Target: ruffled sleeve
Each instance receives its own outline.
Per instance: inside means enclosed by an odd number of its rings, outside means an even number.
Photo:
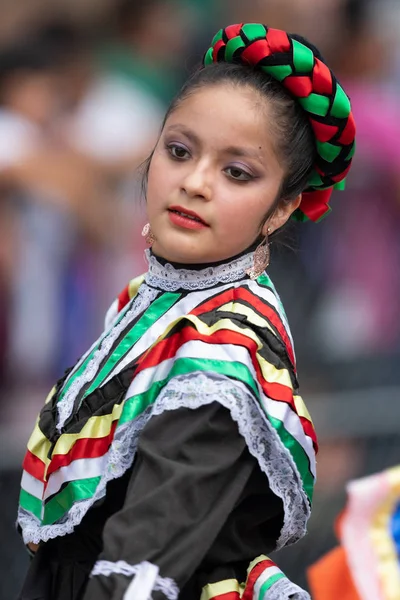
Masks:
[[[104,550],[94,567],[84,600],[119,600],[131,598],[138,600],[149,598],[175,600],[187,582],[202,562],[220,533],[248,483],[256,464],[228,411],[217,401],[194,410],[182,407],[172,411],[165,410],[150,419],[140,438],[136,461],[123,508],[108,520],[103,535]],[[243,539],[243,552],[250,553],[254,550]],[[221,562],[230,558],[222,555]],[[274,509],[279,515],[280,505]]]

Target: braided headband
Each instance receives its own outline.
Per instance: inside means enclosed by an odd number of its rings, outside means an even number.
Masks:
[[[314,53],[310,48],[283,31],[270,28],[261,24],[235,24],[220,30],[215,36],[210,47],[204,57],[204,66],[217,62],[227,62],[255,66],[282,83],[291,95],[296,98],[307,115],[316,139],[317,158],[300,206],[293,214],[294,219],[301,221],[310,220],[317,222],[330,212],[328,202],[333,189],[344,189],[345,179],[350,167],[355,148],[355,124],[349,99],[332,72]]]

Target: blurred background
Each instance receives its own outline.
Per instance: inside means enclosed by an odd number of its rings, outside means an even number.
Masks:
[[[105,310],[129,279],[145,270],[140,232],[145,220],[138,167],[154,145],[165,108],[189,73],[199,62],[216,29],[232,22],[257,21],[309,37],[320,49],[350,95],[358,128],[358,149],[346,191],[334,194],[332,214],[323,223],[293,226],[281,244],[274,248],[271,274],[285,303],[296,343],[302,391],[320,436],[319,476],[309,534],[300,544],[279,554],[276,561],[300,584],[305,585],[305,568],[335,543],[332,525],[345,500],[345,481],[398,463],[400,455],[400,116],[400,1],[394,0],[127,0],[0,0],[0,440],[0,489],[2,509],[0,519],[0,599],[15,598],[27,566],[27,555],[14,529],[21,462],[28,437],[48,389],[101,332]]]

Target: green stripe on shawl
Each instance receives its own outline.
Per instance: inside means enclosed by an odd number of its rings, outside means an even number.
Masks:
[[[285,578],[285,577],[284,573],[277,573],[268,578],[267,581],[261,586],[260,591],[257,600],[263,600],[265,597],[266,592],[278,581],[281,579]]]
[[[64,397],[68,391],[73,382],[84,372],[88,364],[97,350],[98,350],[102,342],[106,338],[106,333],[100,337],[98,342],[83,362],[77,371],[72,373],[69,378],[66,382],[58,398],[57,402],[60,402]],[[126,310],[122,310],[115,324],[115,326],[120,322],[125,315],[128,310],[128,304]]]
[[[20,506],[27,511],[33,514],[37,519],[41,520],[42,506],[42,501],[23,489],[21,489],[19,499]]]
[[[133,327],[129,331],[117,347],[109,358],[85,393],[83,397],[84,398],[94,391],[96,388],[101,386],[109,374],[114,368],[117,362],[126,354],[131,350],[133,346],[158,319],[162,317],[180,298],[182,294],[165,293],[160,297],[153,301],[151,305]]]
[[[58,520],[62,518],[65,513],[69,510],[74,503],[84,500],[93,496],[100,480],[100,476],[90,478],[70,481],[65,487],[46,502],[45,507],[43,521],[43,525],[53,524]]]
[[[125,401],[123,411],[119,420],[119,425],[132,420],[139,416],[144,409],[155,401],[162,388],[167,384],[169,380],[176,376],[198,371],[212,372],[225,375],[243,382],[250,386],[253,392],[258,396],[258,390],[250,370],[243,363],[237,362],[233,362],[211,359],[187,358],[180,358],[175,361],[168,375],[165,379],[153,383],[150,388],[141,394],[135,395]]]

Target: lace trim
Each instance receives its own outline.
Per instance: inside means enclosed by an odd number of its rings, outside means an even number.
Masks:
[[[271,490],[282,499],[284,510],[284,521],[281,533],[277,543],[276,549],[296,542],[305,535],[307,522],[310,515],[310,507],[302,486],[300,475],[289,452],[282,444],[277,433],[272,427],[251,394],[237,382],[233,383],[229,378],[208,374],[197,373],[187,376],[181,376],[173,378],[160,393],[153,408],[153,415],[158,415],[167,410],[173,410],[183,407],[193,409],[217,401],[230,411],[232,419],[236,422],[240,433],[244,438],[251,454],[256,458],[261,469],[268,477]]]
[[[295,542],[305,534],[310,511],[308,501],[302,489],[300,476],[288,450],[283,447],[278,436],[249,392],[237,382],[233,382],[227,378],[195,373],[188,376],[174,377],[161,392],[154,405],[147,408],[137,419],[117,428],[108,454],[106,467],[93,497],[73,504],[64,521],[49,525],[42,526],[39,520],[21,508],[19,510],[18,521],[22,529],[25,545],[29,542],[37,543],[68,534],[78,525],[91,506],[105,495],[107,482],[122,476],[133,464],[139,435],[145,426],[150,416],[183,407],[194,409],[215,401],[220,403],[230,411],[232,418],[238,425],[239,432],[244,438],[250,452],[257,460],[261,469],[268,477],[271,490],[282,499],[284,507],[284,523],[276,549]]]
[[[135,420],[127,423],[117,428],[107,458],[106,468],[92,497],[74,504],[66,515],[64,520],[51,525],[43,526],[37,518],[20,507],[18,513],[18,522],[21,526],[24,543],[32,542],[37,544],[44,541],[72,533],[74,529],[80,522],[93,504],[105,496],[106,486],[109,481],[120,477],[132,466],[136,450],[139,435],[145,426],[151,415],[151,407],[149,407]]]
[[[119,323],[108,333],[101,343],[100,347],[96,351],[84,371],[71,385],[62,401],[57,404],[58,418],[57,430],[61,432],[63,426],[71,414],[73,410],[76,399],[84,385],[92,381],[98,372],[101,363],[110,351],[113,344],[121,333],[140,313],[144,311],[157,296],[160,292],[145,285],[142,285],[139,289],[138,293],[133,302],[131,307],[126,313]]]
[[[304,590],[295,584],[285,577],[285,578],[280,579],[274,584],[271,587],[265,594],[261,600],[311,600],[310,595]]]
[[[151,564],[145,561],[136,565],[131,565],[124,561],[113,562],[102,560],[96,562],[91,573],[91,577],[100,575],[108,577],[113,574],[119,574],[127,576],[140,576],[141,571],[150,570],[154,570],[154,574],[158,573],[158,568]],[[154,585],[151,589],[154,591],[161,591],[168,600],[177,600],[179,593],[179,589],[173,579],[169,578],[164,578],[156,574]]]
[[[181,269],[177,269],[172,265],[168,263],[164,265],[160,264],[155,256],[147,249],[145,253],[150,268],[145,276],[145,282],[156,288],[166,291],[172,292],[182,289],[192,291],[206,289],[214,286],[233,282],[242,279],[247,278],[246,270],[252,267],[253,263],[253,253],[246,254],[230,262],[215,266],[211,266],[201,270]]]

